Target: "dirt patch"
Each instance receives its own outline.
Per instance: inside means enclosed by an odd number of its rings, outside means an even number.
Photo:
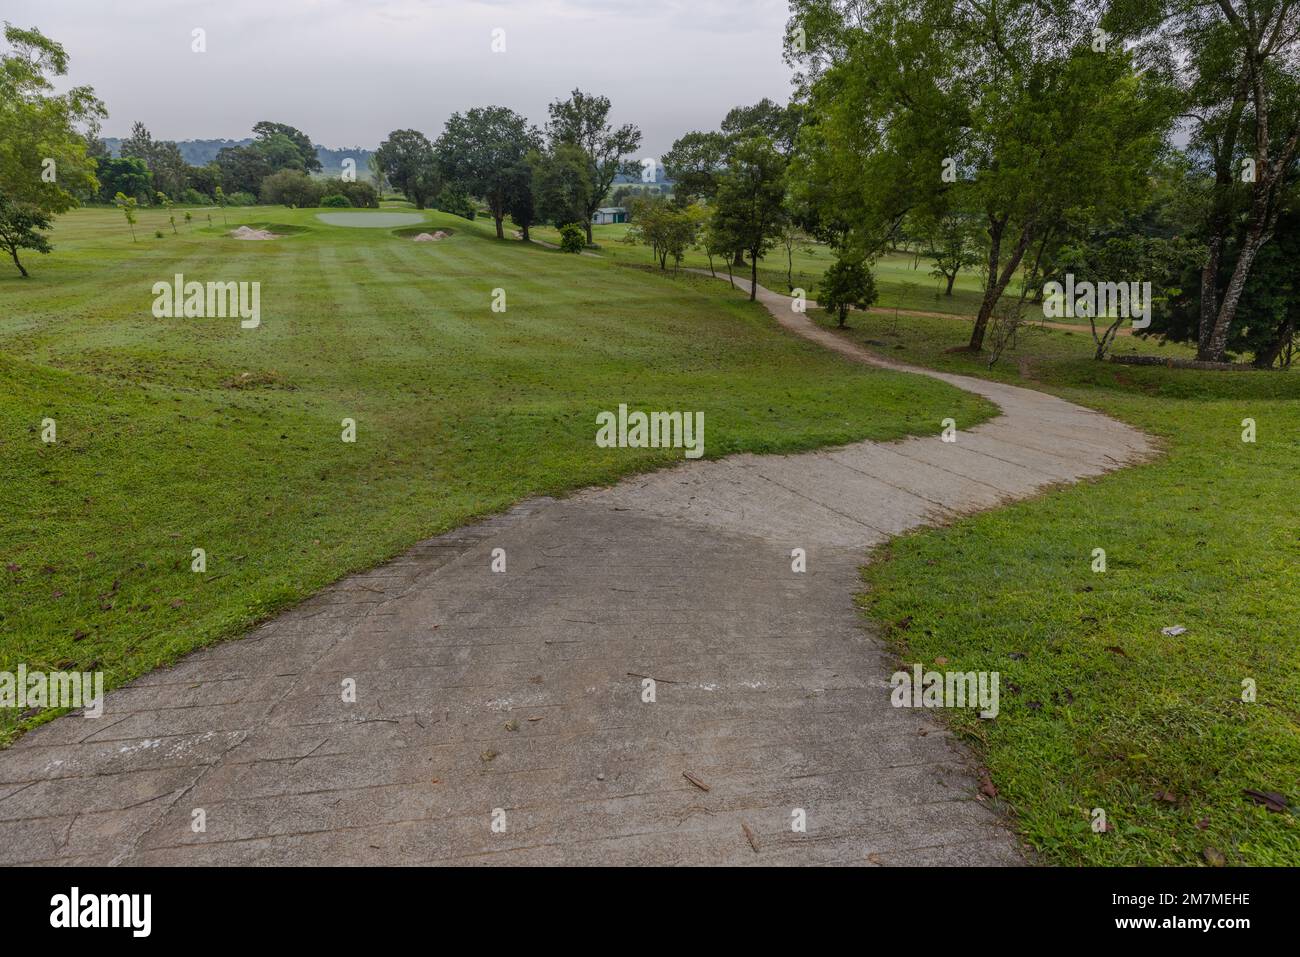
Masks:
[[[223,387],[242,390],[266,388],[292,391],[296,387],[289,383],[276,371],[271,370],[256,373],[244,372],[222,383]]]

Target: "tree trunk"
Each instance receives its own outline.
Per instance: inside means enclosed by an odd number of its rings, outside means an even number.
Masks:
[[[592,227],[590,217],[589,215],[585,223],[585,227],[586,241],[588,246],[594,245]]]
[[[496,239],[504,239],[503,220],[504,216],[499,215],[494,216],[496,231]]]
[[[1258,368],[1264,369],[1271,368],[1273,364],[1283,353],[1285,346],[1294,337],[1294,318],[1288,314],[1280,323],[1272,341],[1267,347],[1256,354],[1253,364]]]
[[[751,253],[751,280],[750,301],[756,301],[757,278],[757,260],[758,256],[754,253]]]
[[[1254,223],[1249,230],[1240,250],[1235,266],[1204,348],[1198,351],[1197,359],[1219,362],[1225,361],[1226,345],[1231,326],[1254,259],[1265,240],[1262,223]]]
[[[947,281],[945,295],[950,297],[954,293],[952,292],[956,276],[955,270],[953,273],[947,276]]]
[[[1006,224],[1005,220],[990,227],[989,282],[972,333],[969,345],[970,352],[981,352],[987,325],[1000,298],[1019,266],[1033,234],[1032,222],[1022,227],[1020,238],[1000,273],[998,267],[1002,234]]]
[[[521,233],[522,241],[526,242],[530,241],[530,227],[526,224],[521,227]]]
[[[10,249],[12,259],[20,272],[20,273],[23,278],[29,278],[28,272],[20,261],[15,248]]]
[[[744,266],[744,250],[737,250],[734,252],[733,263],[736,266]]]

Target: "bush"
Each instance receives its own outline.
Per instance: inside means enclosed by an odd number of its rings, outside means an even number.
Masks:
[[[345,196],[353,207],[360,208],[379,208],[379,194],[373,185],[367,182],[357,181],[348,182],[340,180],[331,180],[326,182],[329,187],[328,192]]]
[[[324,192],[324,184],[313,179],[304,172],[297,170],[282,170],[263,179],[261,185],[261,200],[264,205],[276,204],[299,207],[317,207]]]
[[[319,202],[320,207],[333,208],[351,208],[352,204],[347,197],[341,194],[337,193],[325,196]]]
[[[472,201],[467,194],[458,191],[449,186],[443,189],[432,204],[435,209],[471,220],[475,218],[476,210]]]
[[[564,225],[560,229],[561,240],[560,247],[564,252],[573,253],[580,253],[584,250],[586,241],[585,231],[581,225],[574,223]]]
[[[877,295],[872,274],[860,258],[840,256],[827,270],[817,297],[820,305],[838,318],[838,326],[844,328],[848,308],[866,310],[876,301]]]
[[[211,197],[207,196],[195,189],[191,188],[187,188],[182,192],[179,202],[183,205],[210,205],[212,201]]]
[[[226,205],[231,206],[253,206],[257,205],[257,199],[251,193],[241,191],[231,194],[226,197]]]

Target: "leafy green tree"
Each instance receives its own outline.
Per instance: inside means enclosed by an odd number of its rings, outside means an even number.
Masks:
[[[174,235],[178,234],[175,218],[175,204],[165,193],[159,192],[156,195],[158,203],[168,211],[169,223],[173,231]]]
[[[0,247],[8,251],[15,265],[23,278],[29,278],[29,273],[18,257],[18,249],[30,249],[43,254],[49,253],[52,248],[46,236],[37,230],[49,230],[52,224],[50,217],[31,204],[12,201],[0,191]]]
[[[187,187],[211,199],[215,197],[215,190],[219,182],[219,169],[214,163],[203,166],[189,166],[186,171]]]
[[[483,200],[493,218],[498,239],[504,238],[503,223],[517,174],[517,164],[541,145],[541,134],[523,117],[506,107],[471,108],[465,114],[453,113],[446,122],[443,132],[433,146],[442,176],[457,188]]]
[[[639,243],[649,246],[661,269],[666,269],[666,262],[671,256],[676,271],[687,250],[695,243],[701,226],[701,217],[696,206],[682,207],[658,195],[637,197],[633,202],[635,218],[622,239],[626,242]]]
[[[219,171],[219,178],[222,185],[229,193],[244,192],[256,194],[260,189],[262,181],[274,171],[264,154],[251,146],[224,147],[218,151],[215,162]]]
[[[720,131],[692,131],[680,137],[663,157],[664,169],[674,181],[675,198],[680,202],[710,201],[716,196],[720,180],[729,162],[732,150],[755,135],[766,136],[783,159],[788,159],[793,151],[803,114],[802,107],[794,103],[784,107],[765,97],[753,106],[736,106],[723,119]],[[734,252],[734,265],[743,265],[743,250],[737,248]]]
[[[36,230],[47,229],[52,217],[76,206],[81,196],[91,196],[98,189],[94,160],[87,156],[87,137],[78,127],[91,127],[107,113],[90,88],[77,85],[61,95],[54,92],[53,79],[67,74],[68,57],[62,46],[35,29],[25,30],[6,24],[4,30],[5,47],[0,54],[0,196],[4,200],[5,246],[24,275],[16,253],[19,247],[48,252],[48,242]]]
[[[532,154],[517,160],[508,167],[506,172],[507,186],[506,211],[515,225],[520,229],[522,241],[530,242],[530,229],[537,221],[536,205],[533,190],[533,167],[530,161]]]
[[[322,167],[316,148],[306,134],[294,127],[285,124],[268,121],[260,121],[252,127],[255,138],[261,144],[267,144],[261,148],[269,161],[274,153],[284,157],[285,165],[276,165],[274,169],[291,168],[299,168],[308,172],[320,172]],[[292,162],[288,162],[281,145],[286,142],[292,146],[296,159]]]
[[[799,62],[807,69],[809,104],[795,174],[824,221],[843,225],[842,244],[867,257],[885,248],[910,212],[941,210],[959,182],[983,228],[985,293],[968,346],[978,352],[995,306],[1034,245],[1052,225],[1065,217],[1083,226],[1115,218],[1139,201],[1178,107],[1169,89],[1156,75],[1139,73],[1121,43],[1093,50],[1093,16],[1083,3],[1042,4],[1036,0],[874,0],[868,3],[796,4],[815,18],[806,25],[808,47]]]
[[[550,119],[546,130],[553,154],[562,143],[578,147],[585,157],[591,190],[586,202],[583,219],[588,245],[592,242],[591,219],[602,203],[618,173],[632,171],[636,165],[625,160],[626,156],[638,149],[641,143],[641,132],[634,124],[626,124],[616,129],[608,121],[611,104],[607,97],[587,94],[576,88],[567,100],[552,102],[548,108]]]
[[[152,176],[143,160],[132,158],[110,159],[100,160],[97,174],[100,185],[99,195],[106,202],[111,202],[118,192],[129,196],[138,197],[146,195],[150,192],[152,184]]]
[[[717,190],[715,219],[723,233],[732,237],[737,247],[749,254],[751,266],[750,300],[756,298],[757,262],[777,241],[781,227],[787,218],[784,205],[786,163],[765,135],[755,135],[732,148],[726,173],[722,177]]]
[[[228,225],[228,221],[226,218],[226,211],[227,199],[222,187],[219,185],[215,187],[215,199],[222,211],[223,220],[223,224]]]
[[[923,247],[934,263],[931,274],[945,282],[945,296],[952,296],[955,280],[962,270],[977,265],[981,258],[977,226],[970,216],[958,209],[949,208],[938,212],[928,211],[918,214],[911,222],[911,227],[923,243]]]
[[[437,171],[433,145],[426,136],[417,130],[394,130],[375,152],[376,161],[385,178],[420,209],[424,209],[428,201],[441,191],[442,185]]]
[[[860,258],[841,256],[827,269],[818,292],[818,302],[822,307],[836,315],[838,328],[845,328],[847,311],[851,308],[866,310],[876,301],[877,294],[872,273]]]
[[[134,227],[136,220],[137,201],[135,197],[128,197],[121,193],[118,193],[115,198],[115,203],[122,211],[130,229],[133,240],[133,242],[137,241],[134,231]]]
[[[1067,273],[1072,275],[1076,286],[1081,283],[1151,282],[1152,303],[1146,303],[1155,311],[1164,309],[1168,300],[1181,295],[1181,289],[1169,282],[1185,264],[1199,262],[1205,255],[1205,249],[1182,238],[1168,239],[1130,234],[1121,236],[1097,236],[1088,241],[1068,245],[1062,249],[1054,278],[1063,285]],[[1105,357],[1124,321],[1131,317],[1116,309],[1114,315],[1087,315],[1096,347],[1093,358],[1100,360]]]
[[[538,221],[550,223],[558,227],[570,223],[579,223],[590,219],[591,199],[594,190],[587,156],[581,148],[573,144],[560,143],[546,154],[532,153],[533,180],[532,189]]]
[[[704,131],[691,131],[677,139],[670,150],[661,158],[667,175],[673,179],[676,196],[686,199],[710,200],[716,195],[718,180],[724,168],[729,138],[720,132]]]
[[[1190,125],[1191,147],[1213,184],[1204,199],[1201,227],[1208,253],[1200,275],[1198,358],[1222,362],[1228,349],[1237,312],[1255,262],[1264,246],[1274,237],[1283,208],[1282,196],[1295,178],[1300,135],[1300,5],[1288,0],[1163,0],[1113,0],[1103,24],[1120,40],[1142,40],[1143,65],[1175,82],[1183,98],[1183,114]]]

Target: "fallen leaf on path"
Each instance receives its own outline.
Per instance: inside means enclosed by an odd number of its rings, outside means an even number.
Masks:
[[[749,843],[754,852],[758,853],[760,846],[758,837],[748,823],[742,821],[742,828]]]
[[[707,792],[711,790],[710,786],[703,782],[699,777],[688,771],[684,771],[683,776],[691,783],[703,791]]]

